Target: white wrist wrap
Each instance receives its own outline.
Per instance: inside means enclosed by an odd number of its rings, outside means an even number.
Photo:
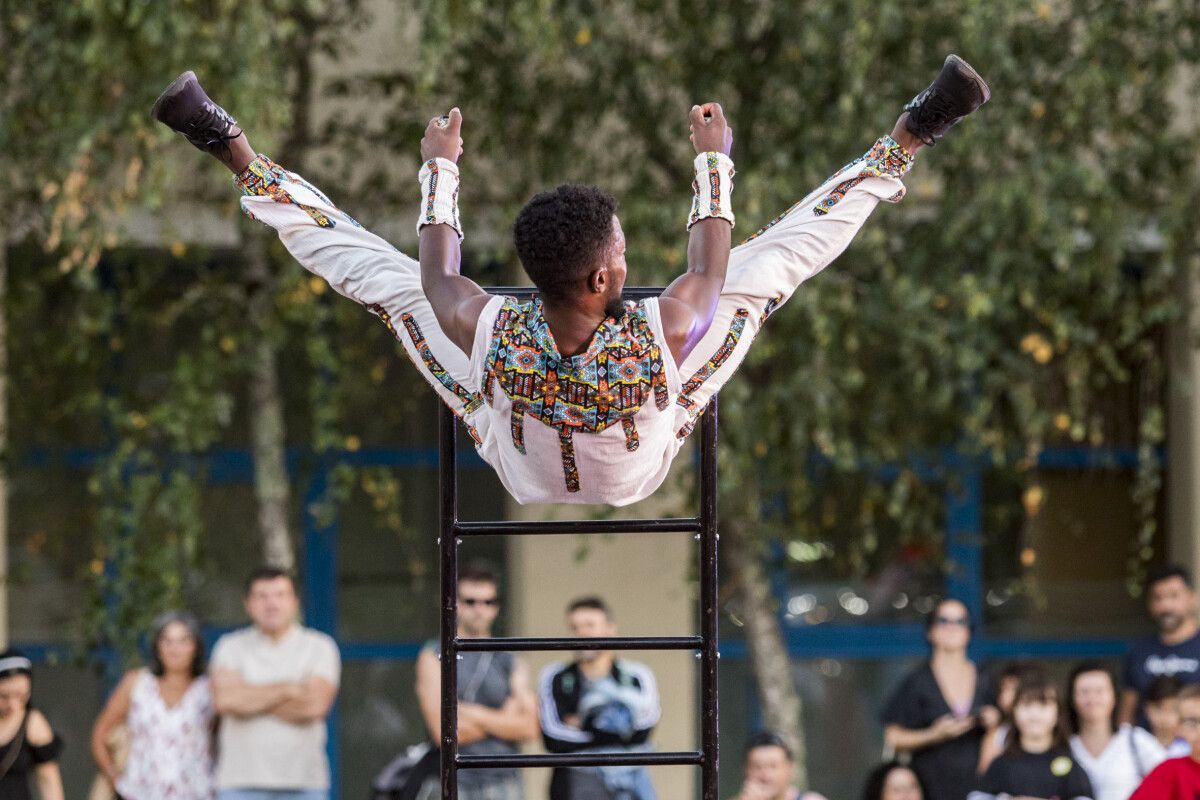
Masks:
[[[734,166],[732,161],[727,155],[717,152],[705,152],[697,155],[694,162],[695,178],[693,185],[694,196],[687,226],[689,230],[699,220],[712,217],[717,217],[727,220],[732,226],[735,222],[731,204],[733,186]]]
[[[422,192],[422,202],[417,223],[418,234],[425,225],[446,224],[453,228],[459,236],[460,242],[463,238],[457,203],[459,184],[459,170],[455,163],[443,158],[436,158],[428,161],[421,167],[418,177]]]

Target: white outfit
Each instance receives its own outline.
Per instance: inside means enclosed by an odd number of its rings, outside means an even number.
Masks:
[[[210,800],[214,791],[212,740],[214,712],[208,679],[202,676],[194,679],[176,706],[168,707],[160,694],[157,678],[147,668],[139,671],[133,687],[127,719],[130,736],[130,748],[126,769],[116,783],[117,792],[126,800]]]
[[[326,750],[326,724],[324,719],[301,724],[286,721],[269,713],[250,716],[222,715],[219,731],[218,789],[303,790],[324,790],[329,788],[330,774]],[[233,669],[248,684],[269,684],[323,678],[335,686],[339,684],[341,665],[337,645],[327,634],[295,625],[277,641],[252,626],[223,635],[213,648],[212,670]]]
[[[1165,750],[1153,735],[1144,730],[1126,724],[1120,726],[1100,756],[1093,756],[1083,744],[1079,736],[1075,735],[1070,738],[1070,748],[1076,761],[1088,775],[1095,793],[1095,800],[1127,800],[1149,772],[1159,765],[1166,757]]]
[[[244,211],[274,228],[291,254],[307,269],[327,280],[335,290],[367,307],[389,326],[418,370],[469,428],[482,458],[495,469],[506,489],[521,503],[602,503],[619,506],[642,500],[657,489],[711,397],[735,372],[762,324],[806,280],[819,272],[844,250],[880,201],[899,202],[905,191],[900,179],[913,159],[886,136],[865,155],[848,165],[753,237],[732,250],[725,284],[711,328],[681,365],[676,365],[665,343],[657,298],[628,304],[626,317],[602,322],[587,353],[561,358],[535,301],[521,304],[511,298],[495,297],[481,314],[470,357],[445,337],[422,290],[419,264],[338,210],[312,185],[261,157],[249,168],[255,175],[242,182]]]

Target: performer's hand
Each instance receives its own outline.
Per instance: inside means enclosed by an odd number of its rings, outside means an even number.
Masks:
[[[436,117],[430,120],[421,143],[422,160],[427,161],[437,157],[456,162],[463,152],[463,141],[461,137],[462,114],[456,106],[444,117]]]
[[[719,103],[712,102],[699,106],[693,106],[690,112],[690,137],[697,153],[712,152],[719,152],[729,155],[732,146],[733,130],[728,124]]]

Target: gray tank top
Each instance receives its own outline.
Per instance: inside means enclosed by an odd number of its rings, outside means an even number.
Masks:
[[[458,664],[458,697],[460,701],[474,703],[493,708],[501,708],[508,699],[511,691],[511,678],[514,666],[514,655],[509,652],[464,652]],[[512,780],[520,775],[519,769],[472,769],[459,771],[459,785],[464,788],[480,788],[503,779]],[[495,755],[517,753],[518,749],[515,744],[492,736],[483,740],[460,747],[459,752],[463,754]],[[440,655],[440,648],[436,643],[433,648],[435,653]]]

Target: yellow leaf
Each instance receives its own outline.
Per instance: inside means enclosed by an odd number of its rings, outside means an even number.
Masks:
[[[172,256],[177,259],[181,259],[186,253],[187,247],[185,243],[179,240],[175,240],[171,244],[169,249]]]
[[[325,292],[327,288],[326,282],[320,278],[314,276],[309,278],[308,283],[309,288],[312,293],[319,296]]]
[[[1044,501],[1044,491],[1039,485],[1034,485],[1027,488],[1022,495],[1022,501],[1027,517],[1033,518],[1037,516]]]
[[[353,452],[358,451],[361,447],[361,440],[358,436],[350,435],[345,438],[344,446],[346,450]]]
[[[1070,428],[1072,421],[1070,416],[1065,413],[1058,413],[1054,419],[1054,425],[1057,430],[1066,432]]]
[[[1020,342],[1020,350],[1024,353],[1031,353],[1046,341],[1039,333],[1030,333],[1023,337]]]
[[[585,46],[589,44],[592,37],[590,29],[587,27],[581,27],[577,32],[575,38],[576,45]]]
[[[221,351],[227,354],[233,353],[237,347],[237,343],[235,338],[229,335],[223,335],[220,339],[218,344]]]

